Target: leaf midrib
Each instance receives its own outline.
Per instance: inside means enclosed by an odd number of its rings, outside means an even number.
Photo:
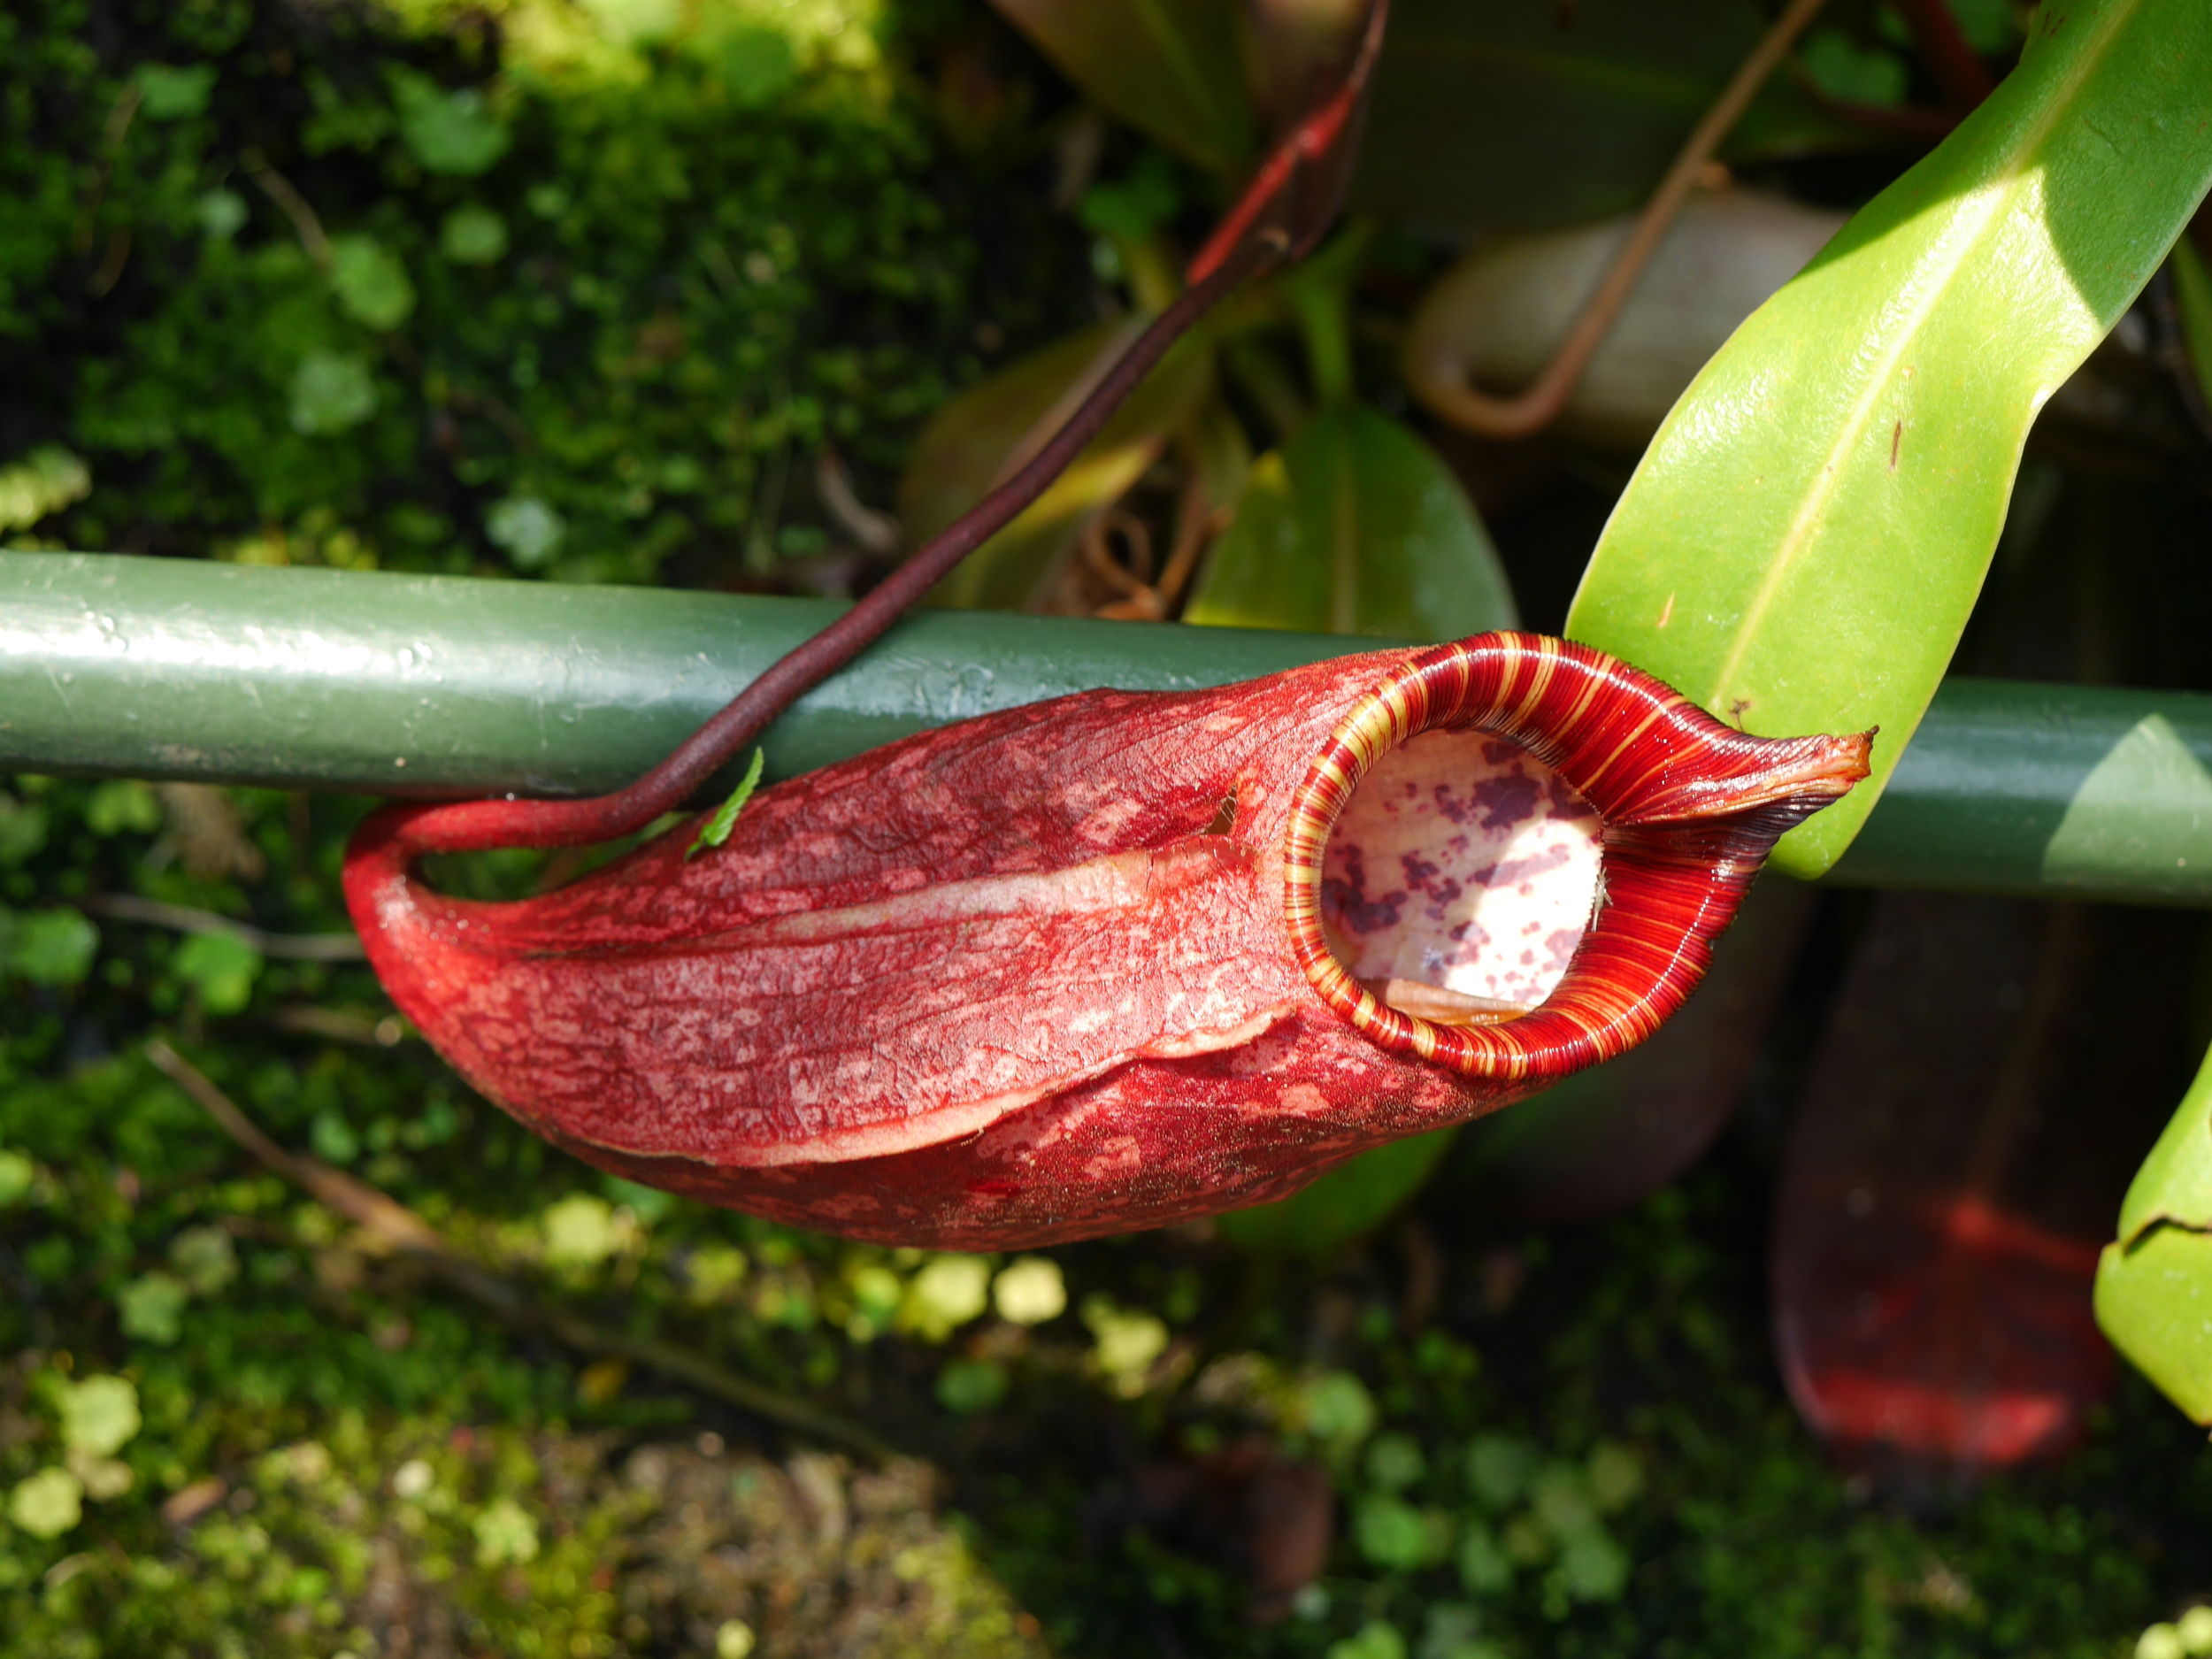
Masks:
[[[1896,365],[1924,331],[1928,317],[1954,286],[1958,271],[1996,226],[2004,224],[2026,182],[2026,166],[2078,97],[2080,84],[2111,48],[2112,42],[2143,0],[2115,0],[2102,19],[2103,27],[2061,81],[2061,90],[2045,103],[2039,117],[2024,129],[2011,155],[1981,191],[1988,204],[1966,234],[1958,237],[1938,280],[1928,283],[1912,312],[1910,325],[1894,337],[1829,449],[1816,481],[1793,517],[1737,626],[1730,649],[1714,676],[1703,703],[1716,709],[1740,669],[1762,620],[1799,557],[1811,543],[1812,527],[1840,487],[1840,473],[1883,393],[1893,383]]]

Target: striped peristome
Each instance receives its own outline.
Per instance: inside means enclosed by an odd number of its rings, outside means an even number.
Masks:
[[[1502,632],[1435,648],[1393,672],[1333,733],[1294,795],[1285,843],[1285,915],[1294,959],[1326,1002],[1379,1044],[1484,1079],[1549,1080],[1639,1044],[1679,1007],[1705,970],[1714,945],[1777,837],[1864,776],[1866,738],[1757,739],[1726,726],[1660,682],[1602,653],[1548,636]],[[1596,810],[1604,826],[1602,902],[1564,978],[1539,1010],[1501,1024],[1442,1026],[1399,1011],[1355,983],[1323,939],[1320,897],[1323,860],[1333,826],[1362,780],[1381,756],[1425,731],[1472,729],[1499,735],[1552,768]]]

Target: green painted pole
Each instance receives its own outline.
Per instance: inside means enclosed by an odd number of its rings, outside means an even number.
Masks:
[[[1826,879],[1855,886],[1933,888],[2212,907],[2212,695],[1954,678],[1944,682],[1877,809]]]
[[[237,566],[109,556],[0,552],[0,770],[173,778],[412,795],[601,793],[634,779],[773,659],[837,611],[835,602]],[[1830,880],[2212,907],[2212,696],[1954,680],[1939,694],[1878,809]],[[1177,690],[1234,681],[1360,648],[1340,637],[926,611],[910,617],[849,669],[803,698],[766,736],[770,774],[789,775],[928,726],[1097,686]]]
[[[0,553],[0,769],[173,778],[425,795],[597,794],[630,783],[780,656],[840,612],[841,603],[646,589],[250,567],[121,556]],[[1342,640],[966,612],[918,611],[782,718],[765,737],[770,776],[789,776],[926,727],[1092,687],[1192,688],[1235,681],[1344,652]]]

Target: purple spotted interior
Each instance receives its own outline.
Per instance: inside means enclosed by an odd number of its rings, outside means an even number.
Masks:
[[[1560,777],[1515,745],[1478,733],[1437,731],[1419,734],[1382,757],[1361,782],[1335,825],[1325,856],[1322,904],[1325,934],[1333,953],[1355,978],[1406,1011],[1449,1020],[1451,999],[1424,999],[1416,987],[1424,986],[1499,1005],[1494,1013],[1538,1005],[1555,988],[1591,920],[1599,879],[1601,826],[1595,813]]]

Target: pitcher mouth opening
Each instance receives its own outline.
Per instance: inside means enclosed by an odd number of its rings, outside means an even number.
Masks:
[[[1558,985],[1594,918],[1600,890],[1602,826],[1596,812],[1557,772],[1516,743],[1481,733],[1438,729],[1419,733],[1380,755],[1352,790],[1327,836],[1320,886],[1320,925],[1328,952],[1362,989],[1409,1017],[1442,1025],[1496,1025],[1540,1006]]]

